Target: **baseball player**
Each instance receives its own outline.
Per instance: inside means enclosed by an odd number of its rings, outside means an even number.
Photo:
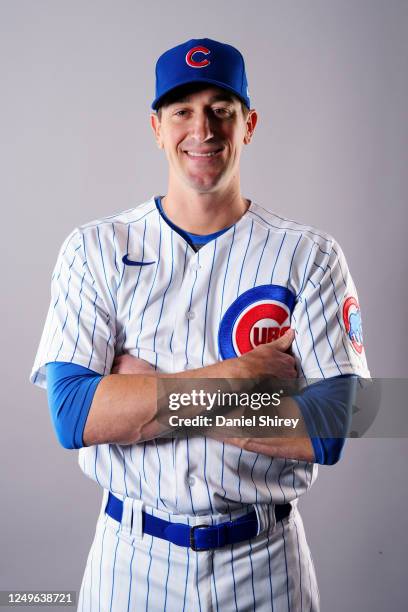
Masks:
[[[342,250],[330,235],[281,217],[241,195],[239,167],[242,149],[251,142],[258,116],[251,107],[243,57],[236,48],[207,38],[183,43],[161,54],[156,66],[156,95],[152,105],[151,124],[158,147],[164,150],[170,171],[166,196],[157,195],[131,210],[86,224],[74,230],[63,243],[53,274],[51,303],[31,376],[32,382],[47,389],[52,419],[60,442],[65,448],[79,448],[79,464],[83,472],[103,488],[102,506],[80,589],[78,611],[126,611],[285,611],[319,610],[319,599],[314,568],[296,502],[315,482],[318,463],[334,464],[340,457],[343,440],[311,434],[311,405],[316,418],[323,415],[314,384],[310,395],[284,403],[285,414],[302,417],[303,435],[285,439],[220,438],[215,432],[193,437],[174,437],[158,418],[157,401],[164,379],[204,378],[231,379],[269,377],[323,379],[330,389],[354,376],[369,377],[363,346],[359,302]]]

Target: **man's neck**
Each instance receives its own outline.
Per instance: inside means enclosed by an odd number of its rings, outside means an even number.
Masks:
[[[162,206],[166,215],[174,224],[190,233],[203,235],[216,232],[237,222],[243,215],[249,207],[249,201],[242,197],[239,188],[210,193],[198,193],[193,190],[182,190],[172,189],[169,184],[168,194],[162,200]]]

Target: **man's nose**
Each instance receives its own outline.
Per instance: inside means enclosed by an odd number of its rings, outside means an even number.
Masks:
[[[213,137],[214,135],[214,130],[211,118],[207,112],[203,111],[194,115],[192,127],[192,134],[199,142],[203,142]]]

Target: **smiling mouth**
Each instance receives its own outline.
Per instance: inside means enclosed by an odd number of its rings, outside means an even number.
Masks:
[[[221,148],[216,150],[207,152],[185,151],[183,151],[188,157],[193,158],[211,158],[216,156],[220,153],[221,153],[223,149]]]

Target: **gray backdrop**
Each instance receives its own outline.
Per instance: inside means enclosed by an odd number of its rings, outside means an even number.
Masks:
[[[61,241],[77,224],[131,207],[166,188],[166,166],[163,155],[155,148],[147,120],[153,93],[155,60],[161,51],[189,38],[207,36],[237,45],[246,58],[253,103],[261,117],[253,143],[244,151],[242,193],[274,211],[331,232],[342,245],[359,291],[369,363],[373,376],[406,377],[407,302],[406,211],[407,192],[408,2],[395,0],[231,1],[181,2],[0,0],[1,124],[1,195],[3,223],[0,242],[2,270],[3,370],[0,459],[1,489],[0,512],[0,589],[79,589],[101,499],[97,486],[79,472],[76,452],[60,449],[51,430],[45,394],[27,382],[47,309],[51,273]],[[319,580],[324,612],[403,610],[405,598],[407,532],[407,440],[365,440],[348,441],[344,459],[335,467],[320,469],[320,478],[301,504]]]

